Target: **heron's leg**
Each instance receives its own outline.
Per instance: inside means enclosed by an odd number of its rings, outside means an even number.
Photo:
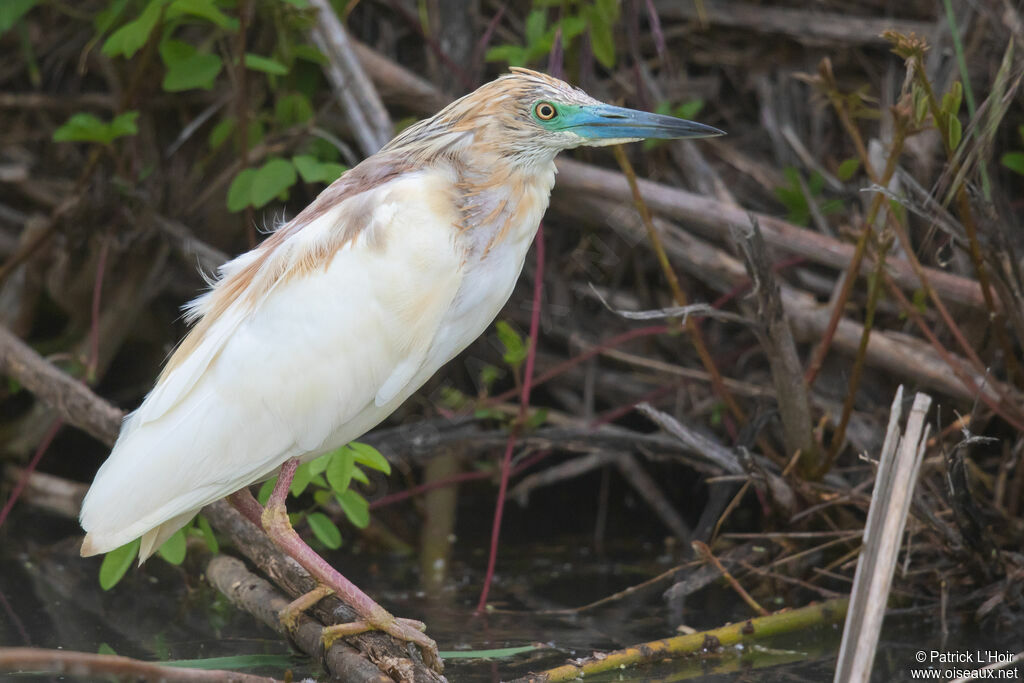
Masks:
[[[416,621],[396,618],[337,571],[302,540],[292,527],[288,518],[285,503],[295,471],[300,464],[298,458],[292,458],[282,465],[277,483],[262,513],[262,526],[273,542],[302,566],[320,583],[329,588],[362,617],[361,621],[325,628],[324,637],[328,642],[342,635],[352,635],[371,630],[379,630],[387,633],[398,639],[414,643],[420,647],[425,663],[440,672],[443,667],[434,641],[422,632],[423,624]]]
[[[228,502],[238,511],[251,522],[259,528],[263,528],[262,520],[263,508],[253,496],[247,487],[245,487],[227,496]]]

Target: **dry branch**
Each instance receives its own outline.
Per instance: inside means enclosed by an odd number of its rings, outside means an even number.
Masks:
[[[852,45],[868,44],[883,45],[888,43],[881,35],[883,31],[894,30],[905,34],[915,32],[919,35],[927,35],[935,28],[935,23],[891,18],[877,18],[809,10],[767,6],[736,2],[719,2],[692,3],[675,0],[655,0],[655,6],[663,19],[679,19],[706,22],[713,25],[741,28],[763,33],[781,33],[805,44]]]
[[[365,72],[354,48],[352,39],[327,0],[309,0],[318,11],[316,24],[313,30],[314,41],[328,59],[325,72],[337,99],[341,104],[362,150],[367,157],[374,154],[391,139],[393,132],[389,114],[384,107],[372,82]]]
[[[730,206],[719,201],[648,180],[638,179],[640,190],[651,211],[685,224],[688,228],[708,239],[722,241],[731,226],[745,229],[749,224],[751,214],[741,208]],[[765,214],[754,213],[769,246],[782,252],[803,256],[813,262],[839,269],[847,267],[853,255],[854,246]],[[580,192],[620,204],[633,201],[626,179],[621,174],[567,159],[557,161],[559,173],[554,196],[571,195],[576,203],[581,203]],[[941,271],[925,268],[931,283],[944,300],[985,311],[985,302],[977,282]],[[921,285],[910,264],[903,259],[890,259],[887,263],[894,280],[903,288],[913,292]],[[870,275],[870,264],[864,264],[860,272],[865,276]]]
[[[905,431],[901,438],[899,428],[902,414],[903,386],[896,393],[878,467],[875,489],[864,532],[864,545],[857,567],[834,681],[838,683],[863,683],[869,680],[896,564],[902,544],[903,534],[929,432],[925,419],[932,399],[925,394],[916,394]]]
[[[173,667],[120,656],[63,650],[52,650],[33,648],[0,648],[0,672],[20,674],[54,673],[91,679],[103,679],[111,676],[121,680],[144,681],[156,681],[162,683],[190,683],[207,681],[221,683],[279,683],[278,679],[222,670],[208,670]]]
[[[766,247],[757,220],[752,218],[750,231],[733,229],[733,239],[743,256],[747,271],[753,283],[753,293],[758,303],[755,313],[758,324],[755,330],[770,366],[773,383],[775,387],[788,458],[798,451],[806,472],[818,468],[818,450],[812,430],[812,421],[808,391],[803,379],[803,373],[792,332],[784,312],[779,285],[774,276]]]
[[[294,629],[289,632],[283,625],[278,615],[290,602],[269,583],[248,571],[241,561],[225,555],[217,555],[208,564],[206,574],[210,582],[237,606],[243,609],[286,638],[290,638],[301,650],[314,657],[319,657],[322,651],[321,633],[324,626],[302,612],[297,617]],[[393,683],[393,679],[387,676],[363,655],[345,643],[337,640],[323,656],[330,671],[338,679],[355,683]]]
[[[234,547],[241,552],[278,586],[295,598],[316,589],[316,582],[300,565],[280,551],[261,530],[247,520],[226,501],[222,500],[205,507],[203,513],[214,528],[233,543]],[[417,652],[411,656],[409,643],[400,643],[388,635],[378,632],[369,632],[346,638],[346,642],[368,657],[379,668],[397,680],[437,683],[446,679],[423,664]],[[314,614],[325,623],[345,623],[357,620],[359,616],[349,607],[332,595],[317,603]]]
[[[4,327],[0,326],[0,372],[14,379],[42,400],[54,408],[65,421],[82,429],[107,445],[113,445],[119,432],[123,415],[121,411],[91,391],[87,386],[58,369]]]

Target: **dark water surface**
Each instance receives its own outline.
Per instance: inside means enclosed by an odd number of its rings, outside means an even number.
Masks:
[[[663,582],[581,613],[544,613],[584,605],[654,577],[681,562],[670,546],[639,538],[611,543],[602,555],[592,551],[590,538],[560,535],[536,528],[536,540],[529,542],[530,533],[514,533],[502,547],[497,580],[488,602],[497,610],[478,617],[474,613],[486,560],[486,538],[457,538],[444,587],[431,596],[419,589],[416,557],[361,552],[358,541],[328,556],[341,570],[396,614],[423,620],[443,651],[485,650],[538,644],[537,649],[496,660],[449,658],[446,673],[452,682],[500,681],[559,665],[572,658],[674,635],[672,620],[661,595],[669,584]],[[79,532],[74,522],[21,506],[8,521],[0,548],[0,644],[98,652],[104,645],[119,654],[154,661],[248,655],[292,656],[289,648],[277,634],[236,609],[198,576],[203,559],[200,547],[190,547],[190,572],[155,558],[140,569],[134,569],[110,592],[101,591],[97,578],[99,560],[78,558]],[[841,628],[836,625],[714,655],[587,678],[600,681],[831,681]],[[874,681],[911,681],[918,651],[1021,651],[1024,635],[1011,633],[987,634],[954,617],[955,635],[942,638],[939,623],[920,617],[890,617],[876,663]],[[683,623],[698,630],[749,617],[748,609],[717,584],[696,593],[676,612]],[[289,662],[296,677],[321,674],[311,661],[294,655]],[[245,670],[283,678],[283,659],[273,665]]]

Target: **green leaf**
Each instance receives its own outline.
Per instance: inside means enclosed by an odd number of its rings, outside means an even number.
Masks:
[[[94,115],[82,112],[76,113],[63,125],[54,132],[53,140],[59,142],[93,142],[108,144],[120,137],[137,134],[136,122],[139,115],[139,111],[129,111],[121,114],[108,123],[101,120]]]
[[[241,171],[236,175],[228,189],[227,200],[227,207],[229,211],[236,212],[240,211],[251,205],[251,195],[252,185],[257,173],[256,169],[248,168]]]
[[[237,30],[239,25],[238,20],[225,14],[210,0],[174,0],[168,10],[168,16],[173,17],[183,15],[191,15],[206,19],[223,29],[231,31]]]
[[[287,66],[276,60],[269,58],[249,53],[246,53],[244,57],[245,66],[250,69],[273,75],[283,75],[287,74],[289,70]]]
[[[308,0],[284,0],[285,3],[300,10],[307,9],[310,7]]]
[[[955,81],[952,85],[949,92],[944,94],[941,106],[941,110],[948,115],[955,117],[959,112],[961,105],[963,93],[962,85],[960,81]]]
[[[352,476],[352,480],[361,484],[366,485],[370,484],[369,478],[361,468],[357,466],[353,468]]]
[[[38,4],[38,0],[3,0],[0,4],[0,33],[6,32],[23,16],[30,10]]]
[[[310,155],[301,155],[292,158],[292,162],[305,182],[314,183],[322,182],[328,184],[333,182],[347,169],[343,165],[333,162],[322,162]]]
[[[252,181],[250,192],[250,198],[252,205],[256,208],[261,208],[297,182],[297,174],[292,163],[284,159],[276,158],[268,161],[258,169]]]
[[[353,525],[359,528],[366,528],[369,524],[369,504],[359,493],[350,488],[340,494],[336,494],[336,498],[341,506],[347,517]]]
[[[211,131],[208,138],[209,146],[214,150],[218,149],[228,138],[234,131],[236,122],[234,117],[226,117],[217,124]]]
[[[697,116],[703,108],[705,104],[704,100],[697,97],[696,99],[690,100],[681,104],[672,111],[673,115],[680,118],[687,119],[691,119]]]
[[[915,84],[912,90],[912,94],[914,106],[914,121],[916,125],[921,125],[927,117],[929,106],[929,102],[928,97],[923,88]]]
[[[609,70],[615,66],[616,56],[615,44],[612,29],[612,23],[608,21],[598,7],[591,7],[588,16],[590,32],[591,47],[596,60]]]
[[[292,50],[295,57],[319,65],[325,65],[328,61],[327,57],[319,49],[314,46],[306,44],[292,46]]]
[[[342,536],[340,531],[331,519],[321,512],[312,512],[307,517],[308,523],[315,536],[327,547],[331,549],[337,549],[341,547],[342,543]]]
[[[1000,163],[1005,167],[1021,175],[1024,175],[1024,152],[1016,151],[1003,154],[1000,159]]]
[[[386,458],[374,447],[364,443],[356,442],[352,442],[347,446],[353,451],[355,462],[375,470],[382,472],[386,475],[390,475],[391,469],[390,465]]]
[[[165,0],[150,0],[140,16],[117,29],[105,42],[101,50],[107,56],[114,57],[119,55],[130,58],[145,45],[156,24],[160,17]]]
[[[597,11],[605,22],[611,27],[619,19],[619,0],[596,0],[595,6]]]
[[[139,539],[136,539],[106,554],[101,565],[99,573],[99,582],[102,589],[106,591],[113,587],[120,581],[131,565],[138,552],[140,543]]]
[[[530,11],[525,23],[525,37],[528,48],[536,44],[543,39],[547,23],[547,11],[540,9]]]
[[[496,323],[496,330],[499,340],[505,349],[503,356],[504,361],[509,365],[513,367],[519,366],[525,359],[527,355],[528,346],[516,331],[505,321],[501,320]]]
[[[353,470],[355,466],[355,452],[347,446],[336,451],[328,464],[325,473],[327,480],[331,487],[336,493],[340,494],[348,490],[352,478]]]
[[[180,565],[184,560],[186,554],[187,542],[184,528],[177,530],[170,538],[161,545],[157,552],[166,561],[173,565]]]
[[[210,90],[223,65],[221,58],[214,54],[198,52],[189,44],[179,40],[163,40],[160,46],[160,54],[167,68],[162,84],[163,89],[168,92],[178,92],[193,89]]]
[[[304,463],[297,468],[294,475],[290,488],[290,494],[294,497],[300,496],[306,489],[314,476],[308,463]]]
[[[263,483],[257,495],[257,499],[260,504],[265,506],[277,483],[278,477],[273,477]]]
[[[587,22],[585,18],[581,16],[570,15],[563,18],[559,23],[561,30],[561,38],[563,48],[568,48],[574,38],[582,34],[587,29]]]
[[[300,93],[290,93],[279,98],[275,105],[275,117],[282,126],[291,126],[305,123],[313,117],[313,108],[308,98]]]
[[[859,159],[853,157],[845,160],[840,164],[837,170],[837,175],[838,179],[844,182],[849,181],[856,173],[859,169],[860,165]]]
[[[954,115],[950,114],[947,118],[947,138],[950,149],[955,150],[959,145],[962,139],[962,126],[959,119]]]
[[[97,650],[97,654],[106,655],[116,655],[116,651],[106,642],[102,642],[99,646]]]
[[[207,519],[200,513],[197,517],[197,526],[202,535],[207,546],[211,553],[215,554],[219,552],[219,544],[213,531]]]
[[[522,47],[515,45],[507,44],[505,45],[500,45],[489,48],[485,54],[485,61],[490,62],[506,62],[511,66],[522,66],[526,64],[526,51]]]
[[[314,477],[316,477],[325,471],[331,458],[333,457],[333,453],[328,453],[313,460],[309,463],[310,471]]]

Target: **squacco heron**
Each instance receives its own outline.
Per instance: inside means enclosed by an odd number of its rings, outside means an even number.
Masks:
[[[119,438],[84,499],[80,519],[87,533],[81,549],[83,557],[106,552],[141,537],[140,563],[206,505],[225,496],[325,586],[360,613],[361,622],[334,627],[347,634],[376,629],[419,645],[426,661],[440,670],[436,647],[419,622],[393,617],[310,549],[290,526],[284,504],[296,466],[354,440],[381,422],[438,370],[482,333],[509,298],[548,203],[556,172],[553,160],[560,151],[584,145],[599,146],[640,140],[709,137],[723,132],[699,123],[604,104],[555,78],[524,69],[515,69],[400,133],[392,142],[329,185],[313,202],[254,249],[223,265],[211,289],[187,306],[187,320],[195,324],[168,361],[150,394],[124,422]],[[280,471],[278,484],[264,509],[246,488]]]

